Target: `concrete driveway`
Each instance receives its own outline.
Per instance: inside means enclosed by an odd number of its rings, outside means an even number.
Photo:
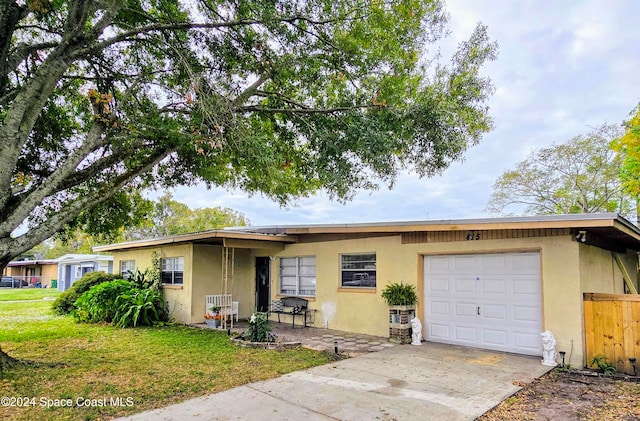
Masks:
[[[275,379],[254,383],[156,410],[144,412],[124,419],[131,420],[292,420],[296,421],[335,420],[473,420],[518,390],[520,385],[530,382],[551,369],[542,365],[539,358],[427,342],[420,346],[402,345],[286,375]]]

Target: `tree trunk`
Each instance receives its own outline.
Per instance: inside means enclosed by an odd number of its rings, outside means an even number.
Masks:
[[[0,348],[0,372],[1,372],[7,369],[14,367],[19,361],[14,358],[10,356]]]

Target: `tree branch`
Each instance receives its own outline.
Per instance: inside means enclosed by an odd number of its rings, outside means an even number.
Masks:
[[[72,221],[82,210],[87,209],[104,202],[120,190],[128,183],[137,177],[151,170],[163,159],[173,152],[173,150],[166,150],[152,156],[145,162],[133,169],[115,178],[110,182],[105,184],[99,188],[88,194],[80,196],[73,200],[67,202],[67,206],[51,215],[41,224],[31,229],[26,233],[18,237],[12,239],[11,248],[19,254],[32,248],[33,244],[38,244],[50,237],[57,232],[66,224]],[[5,247],[0,246],[0,250]]]
[[[325,114],[338,113],[346,111],[351,111],[359,109],[370,109],[383,108],[383,105],[366,105],[343,107],[338,107],[322,109],[308,108],[298,108],[294,109],[282,108],[268,108],[257,106],[246,106],[239,108],[239,111],[244,112],[257,112],[277,114]]]

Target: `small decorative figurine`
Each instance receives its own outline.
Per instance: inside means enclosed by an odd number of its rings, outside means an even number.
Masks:
[[[556,342],[555,338],[552,333],[548,330],[541,333],[542,338],[543,350],[543,357],[542,364],[546,366],[557,366],[556,357],[557,357],[556,346]]]
[[[412,332],[412,340],[411,345],[415,345],[420,346],[421,344],[422,335],[421,330],[422,332],[422,326],[420,320],[416,317],[415,317],[409,322],[411,322]]]

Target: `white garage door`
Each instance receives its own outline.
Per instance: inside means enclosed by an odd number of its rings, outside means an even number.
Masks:
[[[429,341],[463,345],[530,355],[542,355],[541,335],[542,327],[542,309],[540,263],[539,252],[518,253],[429,256],[424,257],[425,283],[425,339]]]

